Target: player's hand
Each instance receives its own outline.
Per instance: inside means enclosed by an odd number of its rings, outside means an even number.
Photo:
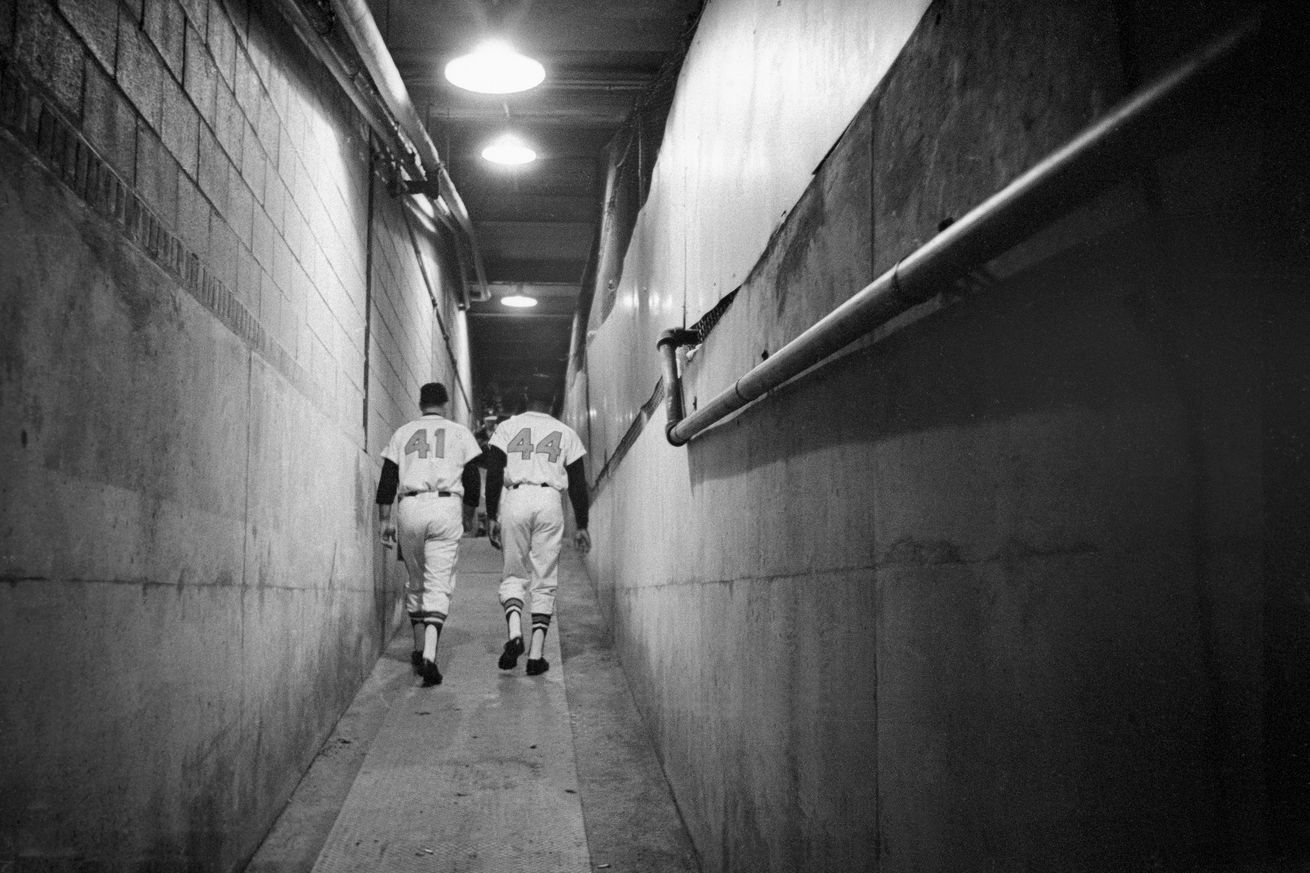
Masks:
[[[500,523],[496,520],[489,520],[488,539],[492,546],[497,549],[502,549],[501,530]]]
[[[388,549],[396,547],[397,542],[397,529],[394,521],[389,520],[381,522],[380,539],[382,544]]]
[[[590,551],[591,545],[591,539],[586,529],[580,529],[576,532],[574,540],[577,547],[581,554],[585,555]]]

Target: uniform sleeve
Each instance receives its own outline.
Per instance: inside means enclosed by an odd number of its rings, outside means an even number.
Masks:
[[[502,492],[504,468],[507,460],[505,453],[498,447],[489,445],[485,455],[487,473],[486,482],[486,498],[487,518],[494,520],[498,518],[499,500]]]
[[[565,456],[566,467],[585,456],[586,452],[581,440],[575,431],[570,428],[568,430],[569,437],[567,450]]]
[[[390,505],[394,500],[398,489],[399,475],[398,465],[393,461],[388,459],[384,461],[377,488],[375,502],[379,505]]]
[[[569,482],[568,491],[578,529],[587,530],[589,519],[589,494],[585,474],[585,463],[580,457],[566,467]]]
[[[476,508],[480,503],[481,479],[481,471],[474,457],[464,467],[461,479],[463,487],[463,502],[465,506]]]

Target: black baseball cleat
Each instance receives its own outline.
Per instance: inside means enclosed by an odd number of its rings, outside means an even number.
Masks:
[[[518,657],[524,652],[524,643],[521,636],[515,637],[507,641],[501,654],[498,661],[498,667],[502,670],[506,670],[513,669],[517,664]]]
[[[419,667],[419,673],[423,679],[423,686],[427,687],[441,684],[442,680],[442,676],[435,662],[423,658]]]
[[[526,663],[526,672],[528,676],[539,675],[546,672],[549,668],[549,662],[543,658],[538,659],[528,659]]]
[[[418,650],[412,650],[410,659],[412,667],[416,675],[420,675],[420,669],[422,661],[422,652]]]

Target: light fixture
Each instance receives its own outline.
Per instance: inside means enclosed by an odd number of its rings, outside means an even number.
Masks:
[[[536,306],[538,302],[535,298],[520,294],[516,294],[501,298],[501,304],[514,308],[530,308]]]
[[[518,53],[507,43],[496,39],[479,45],[474,51],[450,61],[445,68],[445,77],[458,87],[480,93],[503,94],[527,90],[540,84],[545,78],[544,68],[538,61]]]
[[[489,144],[481,152],[481,157],[491,162],[506,165],[521,165],[529,163],[536,159],[536,152],[525,144],[522,140],[510,133],[504,133]]]

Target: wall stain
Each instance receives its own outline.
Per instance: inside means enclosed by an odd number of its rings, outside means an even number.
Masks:
[[[0,337],[0,362],[3,366],[6,379],[13,382],[21,381],[24,373],[26,356],[22,340],[27,334],[25,322],[25,312],[20,302],[30,298],[25,288],[25,282],[21,276],[8,277],[16,283],[15,293],[4,295],[4,299],[0,306]]]
[[[1036,545],[1022,538],[1010,536],[1002,546],[986,560],[992,561],[1013,562],[1034,558],[1074,555],[1098,554],[1102,550],[1098,545],[1082,540],[1066,545],[1060,544],[1045,547]]]
[[[891,544],[879,560],[879,565],[911,565],[916,566],[965,563],[958,545],[948,540],[918,539],[911,537],[904,537]]]
[[[813,186],[806,192],[785,225],[787,231],[771,240],[771,244],[782,244],[785,236],[785,247],[778,262],[775,281],[776,295],[776,313],[780,318],[786,310],[789,288],[805,277],[809,253],[826,220],[826,204],[822,186]]]
[[[81,238],[91,253],[88,268],[108,271],[116,301],[121,302],[135,336],[145,334],[152,326],[169,326],[179,333],[184,331],[180,309],[176,296],[165,292],[158,267],[121,244],[119,240],[107,240],[98,220],[81,222],[79,229]],[[157,351],[147,339],[144,350],[149,357],[154,357]]]
[[[356,525],[361,529],[371,529],[371,508],[374,503],[375,494],[370,485],[367,473],[357,469],[355,479],[355,500],[354,504]]]

